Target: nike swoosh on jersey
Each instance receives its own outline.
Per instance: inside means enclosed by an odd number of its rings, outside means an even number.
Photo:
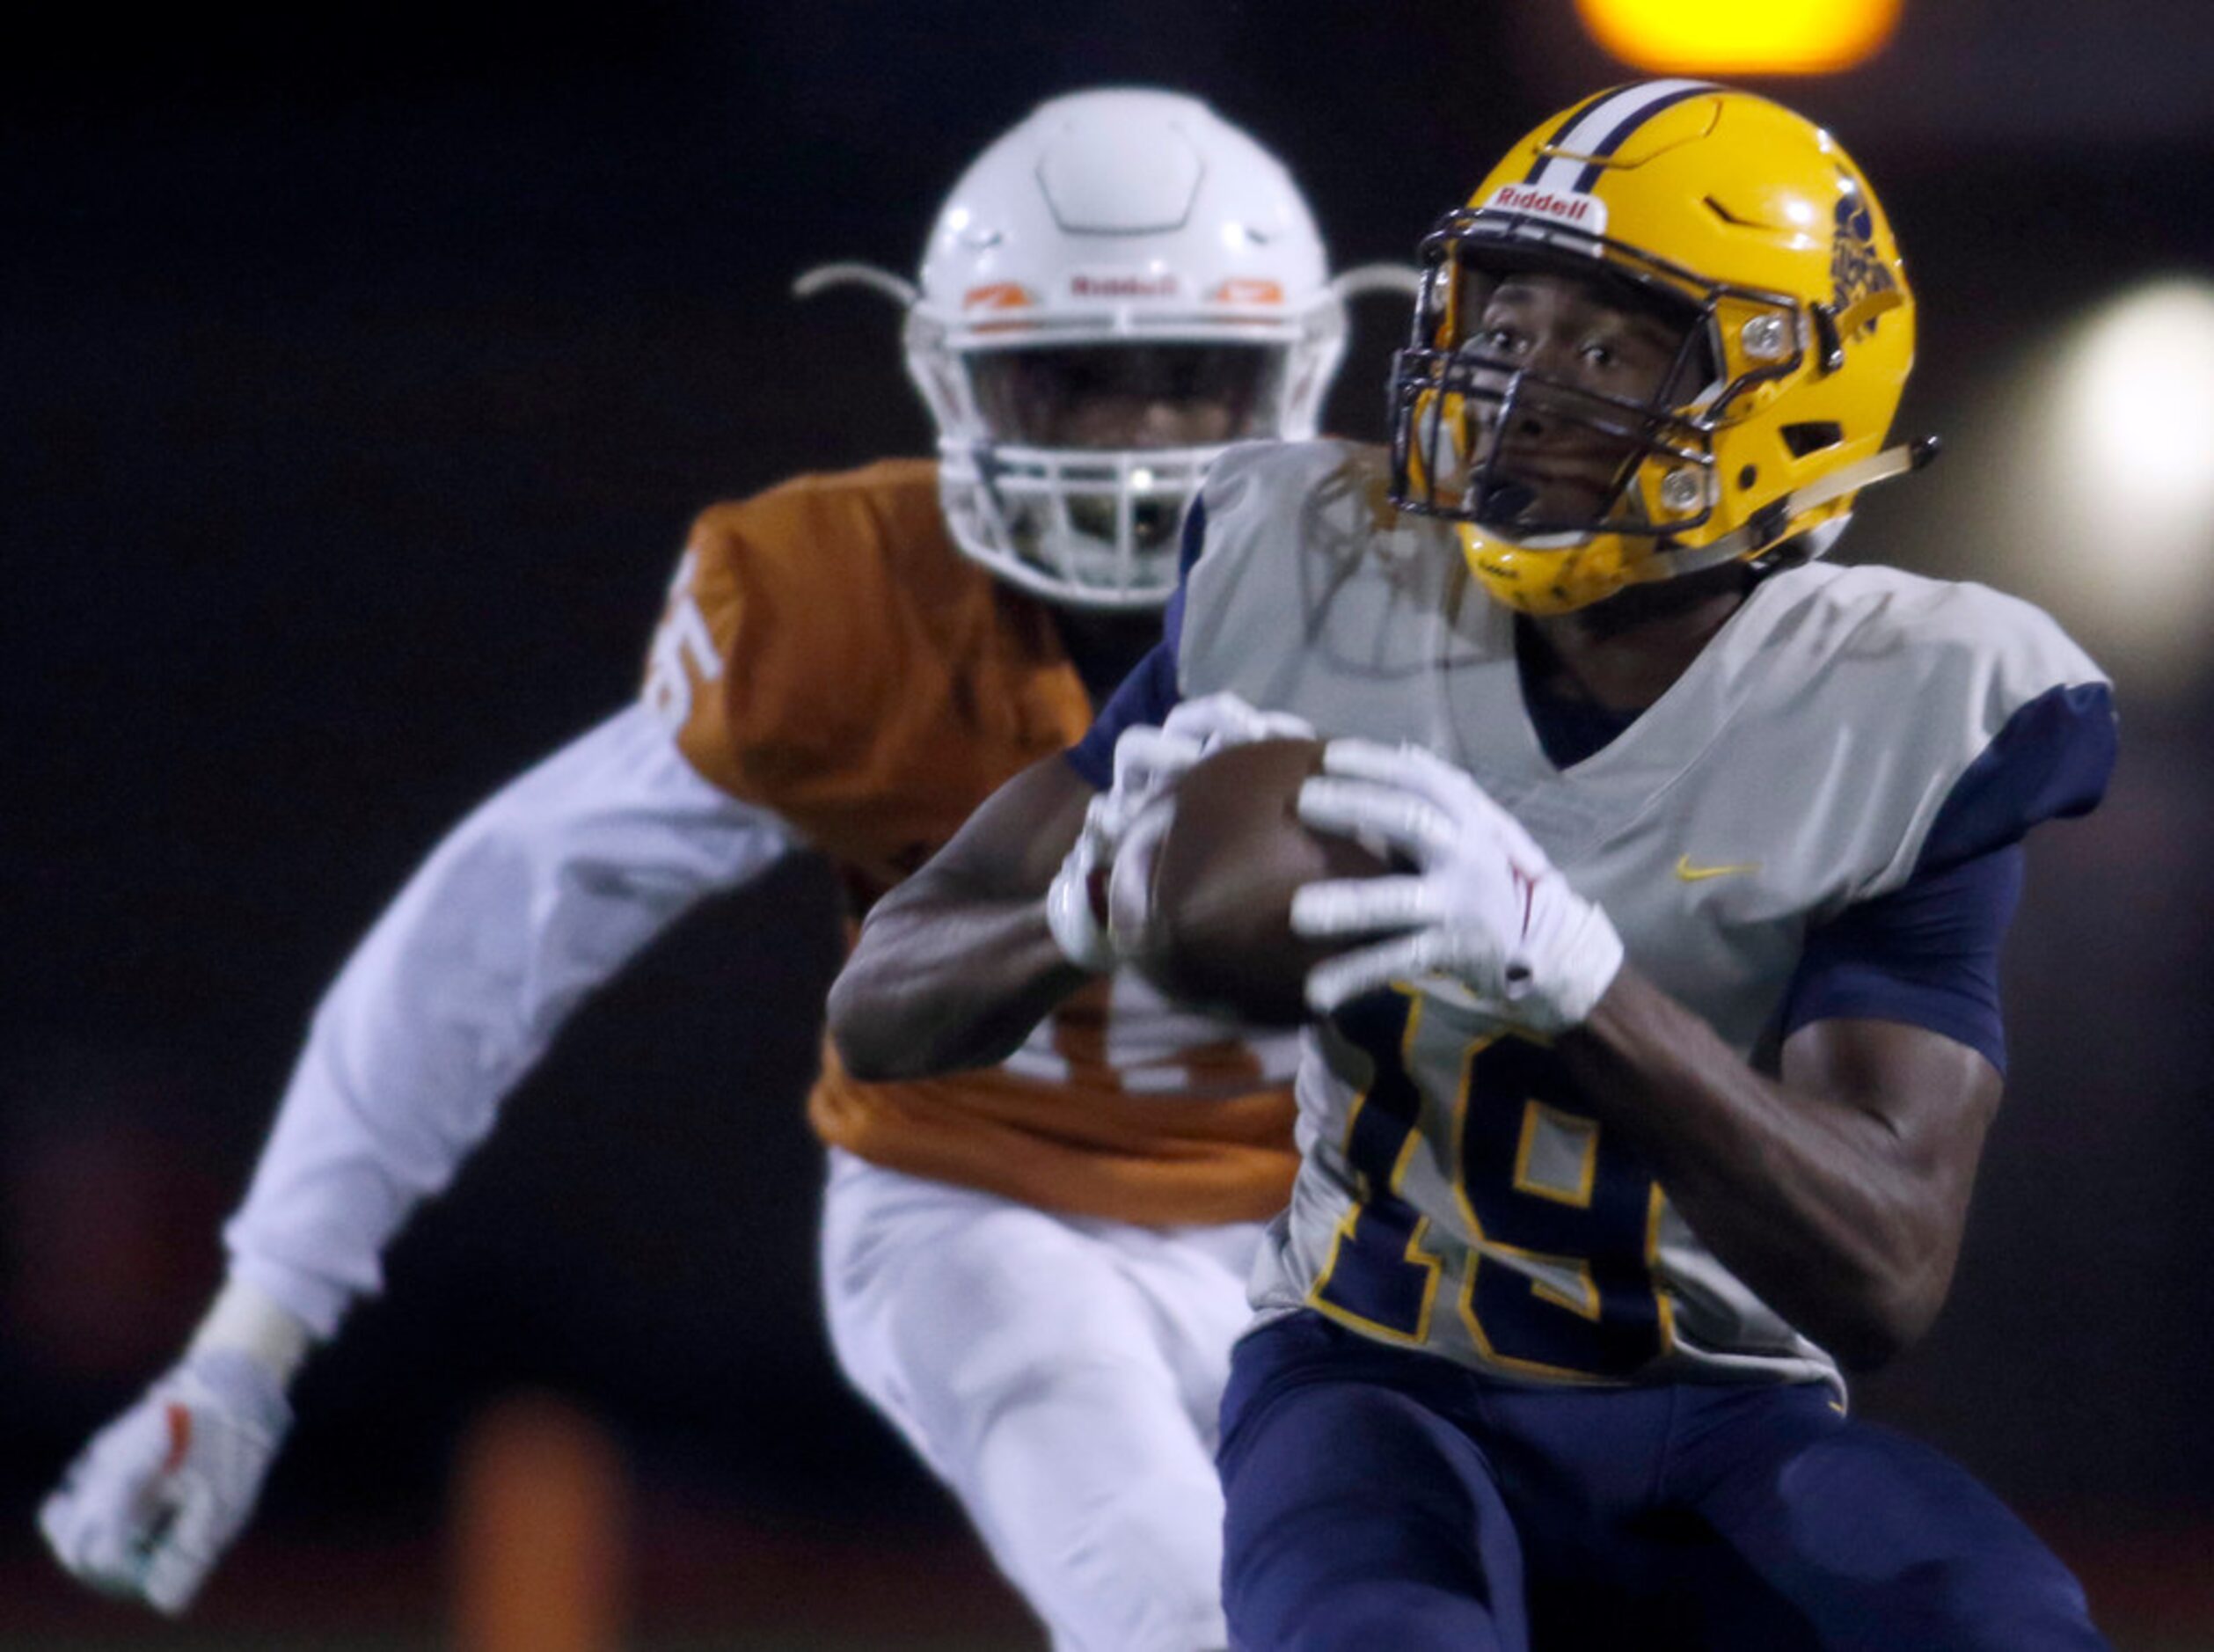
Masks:
[[[1758,872],[1759,862],[1738,863],[1710,866],[1697,866],[1692,864],[1688,855],[1681,855],[1675,866],[1675,874],[1681,881],[1694,882],[1735,874],[1744,874]]]

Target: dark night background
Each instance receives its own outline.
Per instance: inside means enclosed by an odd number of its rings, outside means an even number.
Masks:
[[[355,938],[442,830],[496,785],[623,703],[691,514],[791,474],[925,449],[888,306],[853,292],[794,304],[793,274],[846,256],[911,270],[939,198],[975,150],[1047,95],[1118,80],[1194,91],[1276,150],[1306,186],[1339,264],[1399,257],[1525,127],[1623,70],[1596,54],[1560,4],[978,5],[338,5],[172,11],[150,21],[106,4],[18,6],[0,29],[0,639],[4,639],[0,913],[0,1634],[165,1638],[152,1619],[77,1603],[33,1550],[30,1510],[69,1451],[170,1357],[220,1275],[216,1225],[238,1192],[311,1005]],[[2214,972],[2205,610],[2167,615],[2189,634],[2145,644],[2066,602],[2072,587],[1999,530],[2012,391],[2082,311],[2145,275],[2214,273],[2214,17],[2196,0],[1909,0],[1899,39],[1862,71],[1766,88],[1836,128],[1884,194],[1920,290],[1924,355],[1902,425],[1955,438],[1947,463],[1868,503],[1845,553],[2019,588],[2049,603],[2117,676],[2125,758],[2107,809],[2042,837],[2008,967],[2014,1071],[1946,1319],[1862,1403],[1962,1457],[2081,1566],[2112,1622],[2165,1648],[2213,1635],[2214,1085],[2205,983]],[[904,1645],[926,1628],[1024,1642],[950,1509],[832,1368],[813,1300],[817,1154],[799,1112],[837,943],[829,875],[804,859],[693,917],[579,1020],[448,1199],[425,1211],[391,1259],[389,1288],[302,1385],[303,1423],[254,1531],[206,1601],[208,1626],[336,1621],[427,1634],[441,1620],[440,1515],[454,1445],[484,1402],[522,1385],[562,1393],[613,1428],[632,1464],[640,1621],[837,1627]],[[1370,299],[1330,410],[1334,428],[1375,435],[1398,312]],[[842,1569],[858,1551],[915,1554],[921,1592],[856,1619]],[[2108,584],[2142,576],[2125,524],[2068,547]]]

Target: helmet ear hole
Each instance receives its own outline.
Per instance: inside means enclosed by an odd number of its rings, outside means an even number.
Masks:
[[[1794,458],[1803,458],[1809,455],[1840,444],[1844,439],[1842,427],[1833,420],[1796,422],[1782,426],[1779,431],[1781,438]]]

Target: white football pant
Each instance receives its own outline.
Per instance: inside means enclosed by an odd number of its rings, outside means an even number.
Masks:
[[[1002,1197],[902,1174],[833,1150],[821,1236],[828,1323],[841,1368],[961,1501],[1000,1568],[1049,1626],[1055,1652],[1206,1652],[1229,1644],[1219,1594],[1223,1502],[1211,1456],[1231,1341],[1249,1319],[1245,1283],[1260,1232],[1257,1224],[1160,1229],[1048,1213]]]

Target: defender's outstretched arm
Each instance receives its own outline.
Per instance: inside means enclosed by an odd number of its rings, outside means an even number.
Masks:
[[[570,1013],[703,895],[743,882],[777,861],[793,839],[773,815],[729,797],[691,770],[656,713],[633,705],[511,783],[451,831],[373,926],[324,999],[241,1208],[226,1228],[230,1280],[183,1358],[85,1448],[40,1511],[40,1525],[58,1561],[93,1587],[179,1614],[247,1520],[291,1421],[287,1389],[312,1342],[332,1336],[350,1301],[381,1286],[381,1255],[415,1206],[439,1193],[495,1125],[503,1100],[535,1064]]]

